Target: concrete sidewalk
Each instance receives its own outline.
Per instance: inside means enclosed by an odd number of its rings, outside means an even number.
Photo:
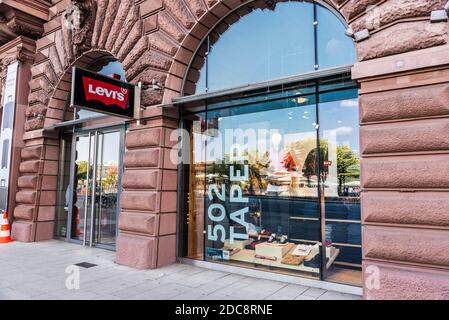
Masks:
[[[99,249],[84,248],[80,246],[55,240],[45,242],[26,244],[16,242],[0,246],[0,299],[66,300],[145,299],[149,300],[156,299],[166,300],[170,299],[205,300],[278,300],[332,300],[361,299],[361,297],[275,281],[265,280],[195,267],[183,264],[176,264],[156,270],[137,270],[114,264],[115,253]],[[69,267],[82,262],[86,262],[97,265],[91,268],[79,268],[80,289],[68,290],[65,283],[76,284],[71,280],[76,279],[76,268]]]

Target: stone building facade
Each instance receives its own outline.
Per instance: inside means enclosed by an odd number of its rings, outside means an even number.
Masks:
[[[169,161],[169,155],[175,144],[169,140],[172,131],[178,128],[178,110],[169,106],[173,99],[189,92],[196,79],[187,77],[188,67],[200,68],[203,63],[195,54],[202,40],[213,26],[225,16],[230,26],[239,18],[229,13],[246,1],[240,0],[97,0],[73,1],[63,0],[39,1],[3,1],[0,5],[0,72],[13,61],[20,61],[21,79],[18,91],[19,120],[14,158],[13,181],[17,181],[10,198],[13,217],[13,234],[16,240],[27,242],[46,240],[54,238],[54,227],[59,154],[58,131],[46,129],[64,121],[66,102],[69,98],[72,66],[87,67],[95,58],[110,57],[121,62],[129,82],[145,84],[142,94],[143,124],[131,123],[126,136],[121,202],[120,231],[117,241],[117,263],[139,268],[156,268],[176,261],[177,167]],[[365,280],[364,295],[366,299],[402,298],[407,299],[449,299],[449,184],[449,142],[446,134],[449,124],[449,25],[447,21],[431,22],[431,12],[444,9],[447,0],[325,0],[343,16],[355,35],[358,62],[352,68],[352,76],[360,85],[360,130],[362,161],[363,264]],[[383,290],[377,290],[370,285],[371,277],[378,271]],[[73,27],[68,22],[75,11],[81,13],[80,23]],[[152,81],[162,84],[163,90],[151,90]],[[369,34],[366,38],[356,39],[362,34]]]

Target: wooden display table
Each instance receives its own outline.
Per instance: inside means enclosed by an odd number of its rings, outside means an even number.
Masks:
[[[297,266],[293,265],[282,264],[280,260],[272,261],[264,259],[260,259],[256,258],[256,254],[254,250],[244,249],[231,256],[231,260],[249,263],[256,265],[267,266],[271,268],[278,268],[299,271],[313,273],[317,274],[320,273],[320,268],[315,268],[304,266],[304,262],[303,264]],[[328,259],[327,268],[329,269],[339,255],[340,251],[339,249],[335,249],[333,256]],[[306,260],[310,260],[318,254],[319,254],[319,249],[314,248],[306,259]],[[293,250],[295,246],[291,247],[291,250]]]

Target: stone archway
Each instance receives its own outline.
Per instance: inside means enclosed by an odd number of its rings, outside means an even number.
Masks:
[[[54,134],[43,130],[47,125],[61,120],[60,106],[57,100],[67,79],[67,71],[76,59],[93,50],[105,50],[122,62],[130,81],[158,82],[165,84],[162,92],[146,88],[143,93],[143,104],[149,108],[143,113],[148,122],[142,126],[132,125],[128,134],[122,207],[123,214],[120,223],[121,234],[118,243],[117,262],[141,268],[155,267],[175,261],[176,183],[176,167],[165,161],[171,146],[167,136],[177,125],[177,110],[157,106],[180,96],[187,70],[199,45],[211,28],[222,18],[230,25],[239,17],[229,13],[246,1],[240,0],[99,0],[71,1],[84,13],[85,20],[73,34],[61,22],[69,3],[65,0],[57,3],[51,10],[51,19],[45,26],[44,36],[38,41],[26,122],[25,147],[22,152],[21,175],[13,228],[18,238],[29,242],[52,237],[52,223],[58,150]],[[447,0],[322,0],[340,12],[354,32],[368,31],[368,36],[356,43],[358,62],[353,70],[353,76],[361,84],[361,128],[363,165],[364,269],[379,270],[379,278],[386,285],[381,291],[366,287],[366,298],[398,297],[419,298],[420,294],[409,290],[414,284],[420,285],[427,296],[447,298],[449,259],[444,250],[433,253],[447,234],[449,225],[441,216],[448,217],[440,206],[430,205],[430,215],[423,216],[421,208],[429,204],[426,191],[440,192],[436,198],[447,205],[449,198],[442,190],[449,189],[449,179],[439,173],[447,169],[444,155],[449,149],[446,141],[434,141],[431,145],[425,135],[414,136],[410,134],[425,121],[430,131],[442,136],[449,115],[447,98],[448,86],[447,55],[449,35],[447,22],[430,23],[430,11],[442,9]],[[425,257],[411,254],[414,242],[425,246],[425,250],[432,253]],[[377,211],[375,203],[391,203],[392,199],[403,203],[407,210],[392,205]],[[385,165],[397,174],[396,181],[390,181],[391,174],[379,175]],[[405,164],[417,175],[410,177],[402,170]],[[404,189],[415,191],[416,196],[400,192]],[[397,244],[394,251],[385,249],[393,242]],[[410,232],[410,226],[421,232]],[[423,244],[420,235],[429,240]],[[442,290],[432,291],[435,286]],[[438,184],[429,184],[430,179]]]

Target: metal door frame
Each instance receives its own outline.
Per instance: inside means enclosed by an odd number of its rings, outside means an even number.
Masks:
[[[116,225],[116,238],[119,234],[118,224],[120,213],[120,196],[122,192],[123,158],[124,142],[126,129],[123,125],[105,128],[99,128],[88,130],[83,130],[73,133],[70,167],[70,182],[69,187],[75,191],[75,170],[77,138],[82,137],[94,138],[94,150],[90,150],[92,143],[91,139],[89,142],[89,159],[93,151],[94,153],[94,175],[96,178],[96,167],[98,163],[98,140],[99,133],[108,134],[106,133],[120,132],[119,150],[118,183],[117,196]],[[69,208],[67,222],[67,232],[66,241],[70,243],[80,244],[81,245],[115,251],[116,245],[108,245],[96,243],[94,237],[94,233],[95,207],[96,203],[95,198],[95,191],[91,196],[92,198],[91,209],[84,218],[90,219],[90,239],[87,239],[87,223],[85,223],[84,228],[83,240],[72,239],[73,197],[74,192],[70,192]],[[90,189],[95,190],[96,186],[96,180],[87,188]],[[88,168],[88,175],[87,180],[89,180],[90,162]]]

